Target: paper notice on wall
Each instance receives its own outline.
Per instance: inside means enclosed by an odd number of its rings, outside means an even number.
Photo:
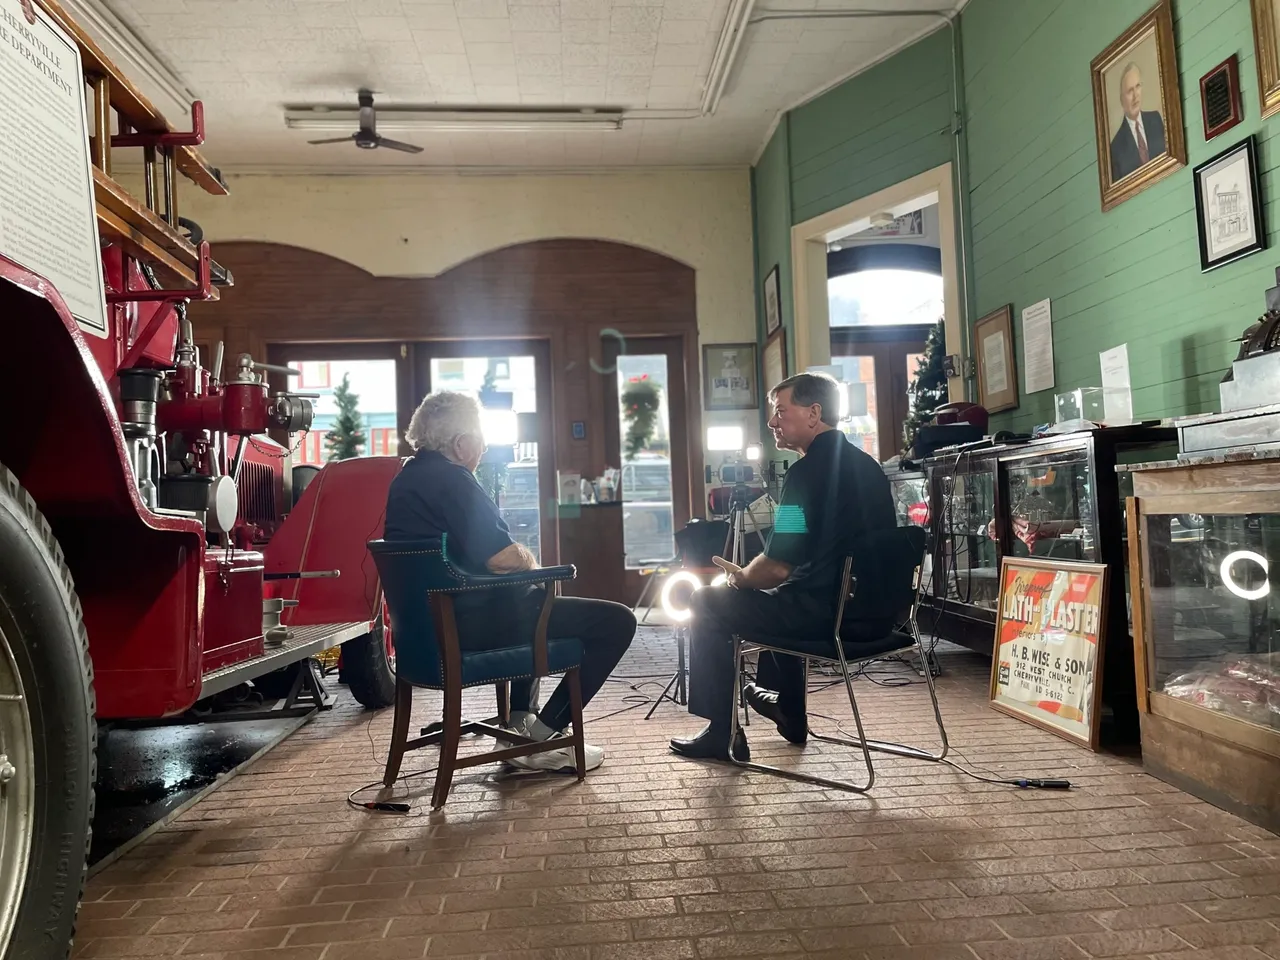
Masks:
[[[13,0],[0,0],[0,253],[53,283],[84,331],[106,336],[106,313],[86,124],[85,89],[78,46],[36,6]]]
[[[1114,348],[1100,353],[1101,378],[1103,393],[1104,417],[1106,425],[1120,425],[1133,423],[1130,371],[1126,343]]]
[[[1022,313],[1024,355],[1023,367],[1025,380],[1025,392],[1029,394],[1052,388],[1055,384],[1052,330],[1051,300],[1045,299],[1024,309]]]
[[[1009,389],[1008,372],[1005,361],[1005,331],[999,328],[987,336],[982,342],[983,370],[986,382],[987,394],[1000,394]]]

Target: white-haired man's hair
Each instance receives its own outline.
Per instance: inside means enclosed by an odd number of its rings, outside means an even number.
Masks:
[[[481,436],[481,406],[474,396],[466,393],[445,391],[431,394],[425,397],[412,416],[405,437],[406,441],[412,449],[434,451],[443,453],[451,449],[456,438],[467,434]]]

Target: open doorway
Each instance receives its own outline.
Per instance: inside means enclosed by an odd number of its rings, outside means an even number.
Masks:
[[[957,212],[952,166],[945,164],[791,227],[795,370],[825,369],[847,381],[845,403],[850,419],[849,429],[863,446],[884,462],[901,450],[902,423],[910,411],[908,388],[916,373],[916,356],[923,352],[928,334],[941,319],[946,354],[965,357],[964,306],[967,280],[957,234]],[[951,401],[964,400],[966,386],[957,363],[949,371],[946,390]]]
[[[831,365],[839,369],[846,393],[846,417],[841,428],[868,453],[883,461],[901,453],[904,423],[910,412],[909,391],[931,327],[942,321],[945,311],[937,200],[933,196],[920,198],[920,207],[893,215],[885,211],[872,217],[872,223],[829,242],[827,259]]]

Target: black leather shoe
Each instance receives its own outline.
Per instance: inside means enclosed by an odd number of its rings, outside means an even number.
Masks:
[[[669,743],[672,751],[684,757],[695,759],[729,760],[725,742],[725,734],[720,730],[713,731],[709,724],[695,737],[688,739],[673,738]],[[750,750],[743,732],[739,729],[736,734],[733,744],[734,759],[744,762],[750,761]]]
[[[779,706],[779,694],[750,682],[744,688],[744,697],[753,710],[762,716],[774,722],[780,735],[789,742],[798,745],[804,745],[807,741],[808,728],[806,716],[795,717],[785,714]]]

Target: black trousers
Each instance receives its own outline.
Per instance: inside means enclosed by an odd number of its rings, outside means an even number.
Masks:
[[[584,705],[596,695],[630,646],[636,630],[635,616],[628,607],[614,602],[585,598],[557,597],[553,603],[548,625],[548,639],[577,638],[583,643],[583,660],[579,671]],[[514,637],[532,635],[545,595],[542,589],[536,589],[517,601],[515,611],[500,609],[501,605],[479,608],[469,607],[457,610],[458,625],[463,647],[470,650],[493,649],[511,646]],[[539,713],[539,719],[553,730],[563,730],[571,722],[571,705],[567,684],[562,680]],[[528,711],[536,706],[537,678],[511,681],[511,709]]]
[[[710,586],[694,593],[691,599],[692,621],[689,662],[689,712],[710,721],[714,728],[728,730],[734,705],[732,635],[780,646],[794,645],[799,641],[825,640],[832,637],[836,608],[834,603],[814,594],[798,592],[769,592]],[[779,693],[779,709],[787,715],[801,718],[807,711],[802,657],[761,651],[757,673],[757,684]],[[894,625],[889,621],[846,621],[841,634],[847,639],[878,639],[887,635]]]

